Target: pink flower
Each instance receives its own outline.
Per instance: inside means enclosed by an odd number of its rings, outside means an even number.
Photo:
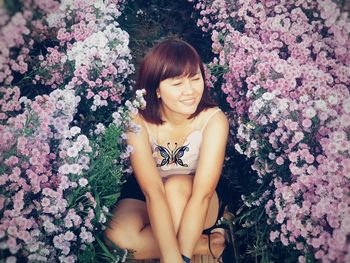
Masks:
[[[277,231],[271,231],[270,234],[270,239],[273,243],[279,236],[279,232]]]
[[[281,157],[277,157],[276,161],[277,165],[281,165],[280,166],[284,164],[284,159]]]
[[[312,124],[312,121],[309,119],[304,119],[302,122],[303,127],[308,128],[310,128]]]

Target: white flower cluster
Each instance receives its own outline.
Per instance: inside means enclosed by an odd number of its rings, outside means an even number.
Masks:
[[[80,133],[80,127],[73,127],[65,133],[67,137],[62,140],[60,144],[60,150],[59,154],[63,161],[62,165],[59,167],[58,171],[62,174],[67,175],[71,174],[76,175],[82,174],[83,170],[87,170],[89,167],[89,160],[88,153],[92,152],[92,149],[86,136]],[[81,178],[78,182],[80,186],[85,186],[89,183],[85,178]],[[64,189],[70,186],[71,184],[68,179],[67,183],[60,184],[59,186]]]
[[[252,104],[249,108],[249,112],[253,113],[253,116],[257,116],[261,115],[260,117],[260,121],[262,125],[267,125],[267,115],[271,114],[274,119],[278,116],[285,110],[288,108],[288,100],[283,98],[279,98],[278,95],[280,95],[278,90],[274,90],[273,92],[268,92],[263,89],[258,85],[254,87],[253,92],[248,92],[246,97],[252,97],[256,94],[256,98]]]
[[[80,101],[80,96],[75,96],[75,91],[68,89],[61,90],[57,89],[50,93],[49,98],[50,102],[56,107],[55,111],[52,116],[52,123],[57,131],[61,131],[55,134],[57,140],[62,137],[65,131],[67,131],[69,124],[73,119],[73,117],[77,110],[77,107]]]
[[[129,36],[127,32],[119,28],[114,23],[108,25],[103,31],[99,31],[92,34],[83,41],[78,41],[73,44],[73,48],[67,51],[68,60],[74,61],[76,69],[82,66],[87,66],[91,68],[93,67],[95,62],[99,66],[107,67],[112,64],[118,64],[118,71],[123,72],[131,67],[125,60],[125,58],[131,59],[129,47],[128,46],[129,42]],[[124,60],[124,64],[120,62]],[[119,68],[122,64],[123,68]]]

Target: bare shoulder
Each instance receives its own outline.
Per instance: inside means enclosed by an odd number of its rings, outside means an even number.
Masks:
[[[148,131],[146,126],[146,122],[142,116],[142,115],[138,113],[131,116],[131,122],[132,122],[137,125],[141,128],[140,132],[137,133],[131,132],[128,133],[128,137],[135,140],[136,139],[146,140],[148,137]]]
[[[137,124],[144,126],[144,123],[145,121],[140,113],[138,113],[130,116],[132,121]]]
[[[217,128],[221,127],[225,130],[228,129],[229,125],[228,119],[226,115],[217,107],[213,107],[208,109],[203,112],[202,122],[206,129],[210,129],[210,127],[214,127]]]

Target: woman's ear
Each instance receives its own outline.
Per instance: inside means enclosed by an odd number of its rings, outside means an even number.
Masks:
[[[160,99],[160,93],[159,89],[160,88],[156,89],[156,94],[158,99]]]

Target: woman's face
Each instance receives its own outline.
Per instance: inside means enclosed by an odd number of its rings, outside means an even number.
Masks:
[[[163,110],[167,111],[167,113],[172,112],[181,114],[190,115],[195,112],[200,101],[204,90],[204,81],[200,70],[198,67],[197,73],[191,77],[187,76],[183,76],[174,78],[169,78],[161,81],[157,90],[157,96],[161,99]]]

